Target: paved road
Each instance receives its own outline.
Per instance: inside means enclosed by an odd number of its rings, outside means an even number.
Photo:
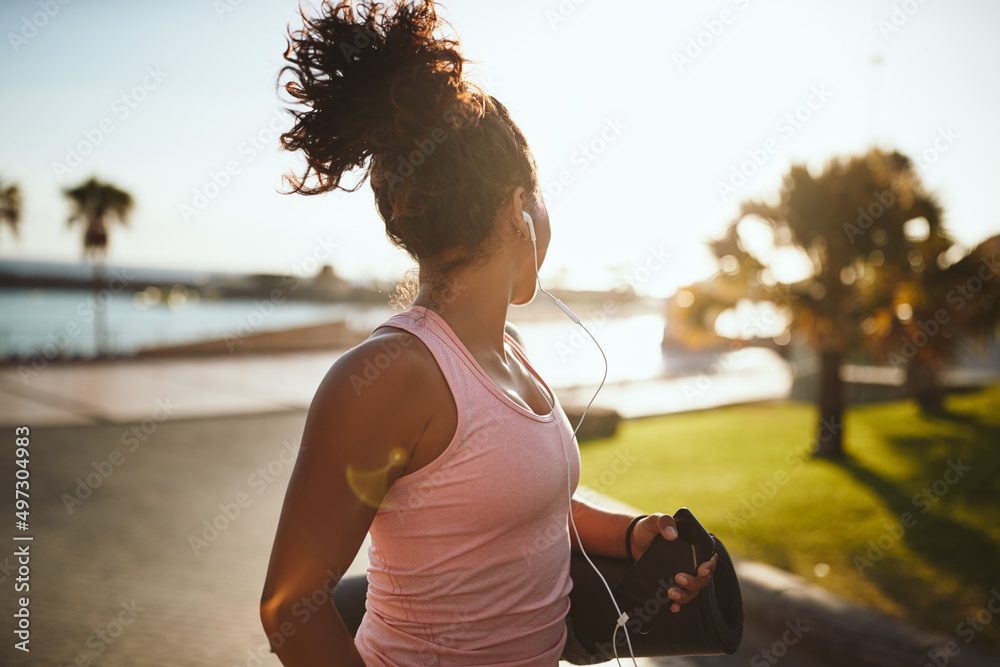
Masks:
[[[0,665],[71,665],[251,666],[280,664],[267,648],[258,617],[258,602],[278,515],[304,419],[304,412],[284,412],[267,415],[203,419],[147,421],[137,436],[129,424],[37,428],[32,434],[31,475],[31,631],[30,656],[11,648],[12,598],[4,593],[4,643],[0,651]],[[756,652],[781,638],[756,627],[751,616],[740,655],[730,658],[660,660],[656,665],[748,665]],[[789,648],[789,665],[838,665],[835,660],[811,650],[805,642]],[[4,588],[13,585],[8,548],[0,555]],[[0,464],[3,480],[13,480],[12,456],[6,454]],[[237,517],[232,506],[240,493],[246,497]],[[205,522],[217,522],[222,530],[205,532]],[[227,505],[233,518],[224,517]]]

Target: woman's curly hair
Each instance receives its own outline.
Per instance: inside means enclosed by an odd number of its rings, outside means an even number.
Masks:
[[[394,1],[390,11],[384,4],[362,0],[355,9],[352,0],[323,1],[318,18],[311,18],[300,8],[304,28],[289,32],[283,75],[290,71],[295,77],[283,87],[303,108],[292,110],[295,126],[280,137],[284,149],[303,152],[307,162],[303,176],[285,175],[292,192],[309,195],[335,190],[356,191],[368,176],[388,237],[419,262],[458,249],[462,264],[487,255],[494,235],[494,222],[505,198],[521,185],[534,197],[538,189],[536,166],[525,138],[502,104],[462,77],[465,60],[456,41],[437,35],[444,22],[438,18],[433,0]],[[361,168],[361,178],[351,186],[342,185],[346,172]]]

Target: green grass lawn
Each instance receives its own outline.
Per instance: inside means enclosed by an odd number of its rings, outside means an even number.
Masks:
[[[964,623],[967,616],[975,617],[996,593],[995,609],[1000,603],[1000,386],[948,397],[944,416],[925,416],[911,401],[854,407],[845,415],[845,461],[837,463],[808,458],[816,433],[816,409],[808,404],[787,402],[739,406],[625,422],[615,437],[582,443],[583,483],[647,512],[667,512],[686,506],[738,556],[762,561],[802,576],[846,598],[951,637],[960,645],[1000,653],[1000,613],[992,624],[982,612],[977,625]]]

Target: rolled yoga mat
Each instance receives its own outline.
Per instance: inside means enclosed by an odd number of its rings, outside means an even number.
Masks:
[[[719,560],[709,585],[701,590],[694,600],[681,606],[679,613],[670,612],[671,601],[665,594],[673,575],[666,573],[654,581],[644,582],[641,595],[633,582],[623,582],[632,565],[626,558],[590,557],[614,592],[620,609],[632,619],[627,624],[632,651],[636,657],[733,654],[742,640],[744,614],[740,586],[731,558],[720,540],[712,534]],[[618,657],[630,656],[624,632],[621,628],[615,633],[618,615],[604,585],[582,555],[573,552],[571,563],[573,585],[568,623],[580,645],[566,647],[562,658],[580,666],[614,660],[616,646]],[[686,551],[691,548],[679,539],[668,542],[669,548]]]

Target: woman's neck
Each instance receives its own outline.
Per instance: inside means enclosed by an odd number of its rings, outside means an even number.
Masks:
[[[445,278],[432,278],[430,272],[421,267],[421,279],[419,289],[413,305],[425,307],[442,317],[470,352],[486,354],[495,353],[505,359],[504,336],[508,307],[511,303],[512,291],[509,281],[509,272],[491,270],[491,264],[452,272]]]

